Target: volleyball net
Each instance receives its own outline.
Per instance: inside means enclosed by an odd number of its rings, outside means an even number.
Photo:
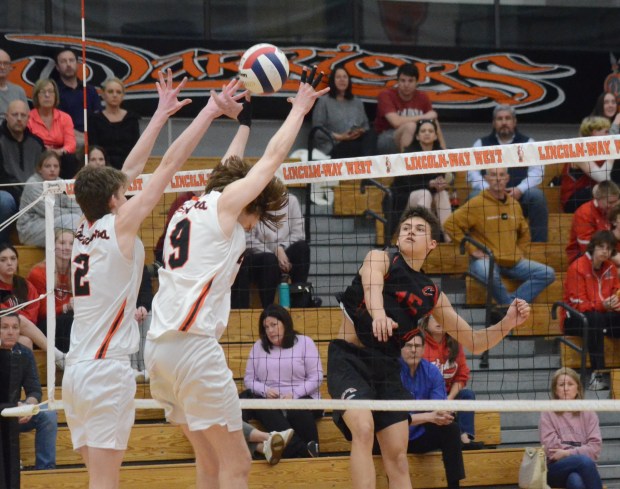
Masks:
[[[303,225],[310,250],[310,270],[307,282],[313,286],[304,292],[312,296],[312,304],[290,309],[295,331],[314,340],[319,357],[313,360],[317,371],[327,374],[327,345],[336,337],[343,316],[334,297],[350,284],[367,253],[388,243],[390,223],[384,212],[393,178],[413,174],[451,173],[455,176],[448,190],[463,203],[469,192],[465,175],[467,171],[540,165],[552,173],[565,163],[620,159],[620,136],[601,136],[479,148],[467,148],[333,160],[288,162],[282,165],[277,174],[301,203]],[[556,273],[555,281],[533,302],[531,318],[490,351],[490,369],[479,368],[477,356],[468,355],[469,375],[468,385],[479,395],[476,401],[347,401],[329,398],[324,377],[320,383],[321,399],[241,399],[242,408],[305,409],[338,410],[342,409],[488,411],[562,411],[571,410],[620,411],[620,401],[608,399],[609,390],[579,401],[549,401],[549,387],[554,371],[561,366],[582,367],[579,352],[556,342],[562,337],[558,319],[552,317],[553,304],[561,299],[567,263],[564,255],[571,219],[550,205],[549,242],[533,244],[526,254],[532,259],[551,265]],[[458,313],[477,330],[488,326],[489,312],[496,304],[488,302],[487,288],[468,275],[468,257],[459,250],[459,243],[441,243],[428,257],[424,269],[448,296]],[[54,347],[57,342],[58,315],[53,305],[58,299],[55,242],[58,215],[62,213],[57,195],[73,195],[73,181],[44,182],[40,200],[45,206],[45,234],[46,290],[40,299],[48,301],[47,318],[48,355],[39,371],[46,371],[47,400],[42,409],[62,409],[62,401],[56,390],[61,373],[55,364]],[[260,291],[252,280],[249,308],[232,308],[228,327],[220,340],[240,392],[251,387],[244,379],[249,355],[254,343],[259,341],[258,322],[262,308]],[[191,169],[176,174],[152,214],[142,225],[140,236],[145,246],[150,285],[156,294],[158,261],[155,255],[158,240],[164,231],[169,208],[179,197],[203,191],[210,169]],[[148,383],[138,383],[136,409],[159,409],[158,403],[150,398]],[[620,367],[620,352],[611,339],[606,348],[607,365]],[[148,185],[151,174],[142,174],[129,186],[128,195],[135,195]],[[2,415],[25,415],[41,408],[23,406],[5,411]],[[548,200],[560,197],[556,189],[549,190],[549,174],[542,183]],[[142,370],[143,343],[134,364],[137,370]],[[142,326],[143,338],[149,325],[147,320]],[[18,217],[29,210],[23,208]]]

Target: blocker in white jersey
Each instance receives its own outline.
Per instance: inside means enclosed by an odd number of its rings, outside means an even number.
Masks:
[[[91,225],[85,220],[78,228],[74,242],[72,256],[72,274],[74,286],[74,321],[71,332],[71,345],[66,359],[68,365],[88,360],[114,359],[124,359],[138,350],[139,334],[135,314],[137,296],[142,276],[144,257],[144,248],[141,241],[136,237],[133,252],[133,258],[127,258],[121,253],[115,233],[115,215],[108,214]]]
[[[240,224],[236,224],[230,237],[224,234],[218,220],[218,202],[222,193],[213,191],[203,196],[190,200],[180,207],[173,216],[167,229],[163,252],[164,267],[159,270],[159,288],[152,305],[153,317],[148,335],[148,339],[157,339],[169,330],[220,338],[227,324],[230,310],[230,290],[240,266],[242,255],[245,250],[245,232]]]

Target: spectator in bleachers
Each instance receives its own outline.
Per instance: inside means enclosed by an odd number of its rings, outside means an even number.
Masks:
[[[544,174],[544,167],[540,165],[531,165],[527,167],[512,167],[507,169],[511,186],[506,189],[506,193],[519,202],[524,215],[529,221],[532,242],[546,242],[548,235],[548,211],[546,199],[543,191],[540,187],[542,183]],[[493,130],[490,134],[475,141],[473,147],[480,147],[500,145],[521,144],[534,142],[534,139],[517,131],[517,119],[515,109],[508,105],[497,105],[493,111]],[[472,170],[467,172],[467,180],[472,190],[470,199],[488,187],[486,179],[482,178],[481,172],[477,170]]]
[[[618,105],[615,94],[608,92],[603,92],[598,98],[594,108],[590,116],[605,117],[610,121],[610,134],[619,134],[620,130],[620,113],[618,110]]]
[[[35,173],[29,178],[21,197],[20,209],[24,209],[32,204],[35,204],[17,219],[17,228],[20,242],[25,245],[45,247],[45,203],[44,198],[35,203],[42,193],[45,181],[55,181],[59,179],[60,167],[60,158],[56,152],[47,150],[40,157],[35,169]],[[55,202],[54,211],[54,227],[75,230],[81,219],[82,213],[76,201],[63,193],[54,195]]]
[[[255,343],[248,358],[244,380],[246,391],[245,395],[249,397],[271,399],[320,399],[320,386],[323,380],[323,371],[318,349],[312,339],[296,332],[289,311],[278,305],[272,304],[261,313],[258,326],[260,340]],[[295,409],[286,411],[269,409],[244,410],[244,419],[258,419],[267,431],[285,431],[293,427],[295,433],[284,452],[284,458],[317,457],[319,448],[318,431],[315,420],[322,416],[322,412]]]
[[[32,302],[19,310],[20,322],[20,343],[32,349],[34,345],[47,352],[47,338],[36,325],[40,303],[39,295],[33,285],[17,273],[18,267],[18,253],[16,248],[8,243],[1,243],[0,248],[0,309],[5,309],[28,302]],[[59,349],[55,347],[55,359],[59,367],[64,365],[64,355]]]
[[[108,163],[108,159],[105,150],[99,146],[94,145],[89,147],[88,156],[88,165],[96,167],[105,167]]]
[[[466,388],[470,375],[470,370],[467,364],[463,348],[455,339],[445,333],[442,325],[431,316],[427,316],[419,322],[419,327],[425,334],[425,344],[423,357],[438,368],[443,377],[448,400],[475,400],[475,393],[470,389]],[[459,412],[456,417],[459,427],[464,450],[483,449],[483,444],[475,441],[475,417],[474,412]]]
[[[384,214],[392,212],[390,229],[386,231],[390,237],[394,234],[396,226],[406,208],[421,206],[430,210],[438,217],[443,230],[443,224],[449,216],[451,212],[450,196],[448,190],[450,182],[451,174],[440,173],[442,174],[413,174],[395,177],[391,187],[393,198],[391,210],[387,208],[389,201],[386,197],[383,202]],[[415,130],[413,143],[403,151],[412,152],[429,151],[442,149],[439,139],[438,121],[431,119],[423,119],[418,121]],[[449,238],[444,234],[443,239],[449,243]]]
[[[58,108],[70,116],[73,123],[74,137],[78,147],[84,147],[84,103],[83,84],[78,79],[77,75],[78,71],[77,58],[74,52],[67,48],[62,48],[56,52],[55,57],[59,97],[58,100]],[[87,117],[102,110],[100,98],[95,88],[92,85],[86,84],[87,108]]]
[[[620,282],[616,266],[610,259],[616,247],[616,241],[611,231],[598,231],[592,236],[585,253],[569,266],[564,284],[564,302],[584,314],[588,322],[588,350],[592,372],[588,389],[596,391],[610,388],[608,382],[599,371],[605,368],[604,347],[604,336],[620,337],[620,300],[617,294],[620,290]],[[582,336],[582,324],[579,318],[564,314],[562,318],[562,326],[564,334],[569,335]]]
[[[460,482],[465,476],[460,430],[453,413],[445,411],[411,412],[410,419],[408,453],[425,453],[437,449],[441,449],[448,489],[456,489],[460,488]],[[415,400],[437,400],[446,399],[446,393],[444,379],[439,370],[430,362],[424,358],[425,338],[423,331],[414,330],[410,339],[405,344],[401,351],[401,380],[405,388]]]
[[[76,142],[72,120],[68,114],[58,109],[59,97],[57,84],[52,80],[48,79],[41,79],[35,83],[33,91],[33,100],[34,110],[31,111],[28,126],[31,132],[42,140],[47,149],[55,152],[61,158],[62,168],[61,178],[73,178],[78,168],[78,163],[75,156],[76,148]]]
[[[125,91],[122,81],[117,78],[110,78],[102,84],[105,107],[102,111],[89,115],[89,144],[102,146],[108,156],[108,164],[114,168],[121,169],[124,162],[132,148],[134,147],[140,136],[139,117],[136,113],[130,112],[122,107]]]
[[[6,111],[6,119],[0,127],[0,183],[4,184],[17,183],[25,183],[30,176],[34,173],[37,162],[41,154],[45,149],[42,141],[31,133],[27,126],[30,112],[27,104],[21,100],[15,100],[10,102]],[[0,222],[4,222],[17,211],[23,189],[22,184],[8,187],[2,187],[0,191]],[[0,231],[0,242],[7,242],[9,238],[9,229]]]
[[[614,159],[582,162],[565,164],[561,175],[561,201],[564,212],[574,213],[578,207],[592,199],[592,191],[595,185],[606,180],[611,180],[612,171],[614,166]],[[581,124],[579,134],[582,137],[609,135],[610,123],[606,117],[585,117]]]
[[[304,221],[299,202],[294,195],[289,194],[288,204],[278,212],[286,216],[280,222],[280,228],[272,229],[260,221],[246,236],[246,251],[243,261],[232,290],[233,298],[238,297],[237,304],[233,300],[232,308],[248,308],[250,303],[249,290],[249,283],[256,283],[262,306],[266,307],[274,303],[276,290],[285,274],[293,284],[302,284],[307,282],[310,264],[310,248],[305,238]],[[304,299],[294,295],[291,298],[291,307],[309,306],[294,301]]]
[[[602,442],[598,416],[595,411],[565,411],[561,412],[542,412],[540,417],[539,426],[540,441],[546,452],[548,470],[546,483],[555,488],[580,489],[602,489],[603,485],[596,464],[601,452]],[[569,400],[584,399],[584,392],[580,377],[575,371],[569,368],[561,368],[554,373],[551,384],[550,393],[552,399],[561,400]]]
[[[55,231],[55,273],[54,296],[56,319],[56,346],[65,353],[69,351],[70,334],[73,318],[73,300],[71,270],[71,254],[74,238],[74,232],[70,229],[60,228]],[[34,287],[39,295],[47,293],[46,282],[46,261],[42,260],[32,268],[27,279]],[[42,332],[47,336],[47,300],[39,302],[39,309],[37,325]]]
[[[417,124],[422,119],[438,119],[437,112],[433,109],[431,101],[426,94],[417,89],[419,74],[418,69],[414,63],[401,65],[397,70],[397,84],[382,91],[379,95],[377,101],[377,112],[374,125],[377,136],[377,150],[379,154],[390,154],[402,152],[404,148],[412,144]],[[439,134],[440,142],[444,145],[443,136]]]
[[[550,284],[555,280],[555,272],[551,267],[523,257],[530,244],[530,231],[519,204],[507,191],[509,176],[506,168],[488,169],[484,177],[488,185],[486,189],[457,209],[448,219],[445,224],[445,229],[455,243],[460,243],[467,233],[474,239],[481,243],[493,253],[495,261],[493,277],[489,279],[489,258],[480,250],[468,244],[470,259],[469,271],[479,281],[491,287],[493,297],[499,306],[508,306],[516,297],[530,303]],[[521,281],[521,285],[512,294],[507,291],[501,280],[501,276]]]
[[[313,127],[320,126],[329,132],[330,138],[319,130],[315,136],[315,147],[332,158],[344,158],[370,155],[373,151],[369,130],[369,122],[362,101],[352,94],[352,82],[348,72],[344,67],[336,67],[331,72],[329,78],[330,91],[327,96],[319,99],[313,111],[312,122]]]
[[[4,50],[0,49],[0,120],[4,119],[6,113],[11,102],[16,100],[20,100],[27,104],[28,102],[24,89],[20,86],[8,81],[8,76],[12,69],[12,63],[10,55]]]
[[[0,348],[11,351],[10,369],[12,377],[10,387],[10,402],[15,405],[35,405],[40,403],[42,398],[42,391],[35,360],[32,351],[18,342],[20,334],[20,316],[15,313],[11,313],[0,318]],[[19,418],[19,432],[26,432],[35,430],[35,470],[55,469],[56,460],[57,411],[40,411],[38,414]],[[22,389],[25,395],[24,401],[20,401]],[[5,376],[7,372],[2,372],[0,375]],[[4,377],[2,381],[8,381]]]
[[[566,248],[569,263],[573,261],[585,252],[587,246],[592,236],[596,231],[605,230],[610,230],[609,211],[620,202],[620,189],[616,184],[611,181],[603,181],[594,188],[592,200],[580,206],[574,213],[571,228],[569,242]]]

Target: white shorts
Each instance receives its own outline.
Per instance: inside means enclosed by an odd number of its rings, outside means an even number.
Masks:
[[[110,359],[80,362],[66,367],[63,375],[62,396],[67,423],[70,429],[73,446],[76,451],[84,446],[96,448],[126,450],[131,429],[134,423],[135,413],[134,400],[136,389],[134,374],[128,359],[125,361]]]
[[[241,430],[242,424],[240,404],[237,389],[231,372],[227,365],[224,353],[218,341],[213,337],[170,331],[154,340],[147,338],[145,349],[145,365],[150,377],[151,396],[164,406],[166,418],[171,423],[188,425],[190,431],[204,430],[216,425],[226,426],[229,432]]]

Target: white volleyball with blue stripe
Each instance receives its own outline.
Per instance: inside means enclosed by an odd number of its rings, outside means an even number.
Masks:
[[[247,50],[241,58],[239,64],[239,75],[245,86],[249,91],[255,94],[270,93],[274,93],[281,89],[289,74],[289,63],[284,53],[274,45],[266,43],[261,43],[253,46]]]

